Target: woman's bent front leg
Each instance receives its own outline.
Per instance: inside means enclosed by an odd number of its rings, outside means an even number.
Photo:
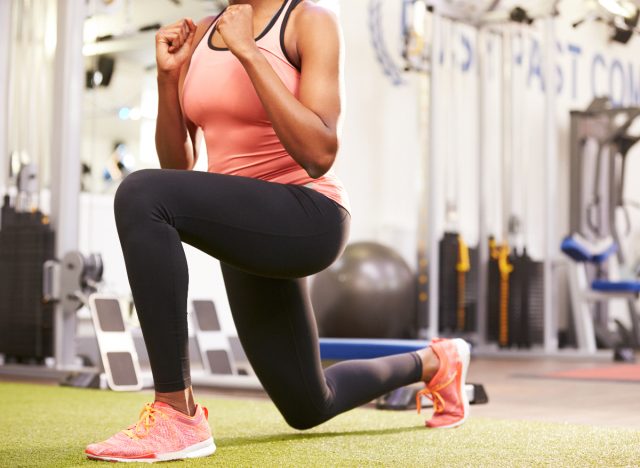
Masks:
[[[200,172],[173,170],[142,170],[129,175],[119,187],[115,200],[116,222],[133,296],[150,360],[156,392],[178,392],[190,386],[187,321],[188,268],[182,242],[189,244],[233,267],[262,276],[286,278],[301,277],[317,272],[331,264],[343,249],[348,233],[348,213],[329,199],[307,188],[271,183],[249,178]]]

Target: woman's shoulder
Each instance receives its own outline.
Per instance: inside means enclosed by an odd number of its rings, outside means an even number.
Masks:
[[[309,0],[302,0],[295,8],[293,11],[291,20],[302,29],[311,28],[321,28],[338,24],[338,19],[336,14],[328,8],[322,5]]]

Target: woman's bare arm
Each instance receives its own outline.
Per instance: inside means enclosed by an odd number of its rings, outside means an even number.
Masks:
[[[185,120],[180,107],[178,88],[178,80],[173,77],[164,77],[158,76],[158,88],[159,98],[155,140],[157,152],[161,167],[167,169],[191,169],[195,164],[196,157],[193,143],[188,133]]]
[[[182,87],[193,51],[211,23],[211,19],[207,18],[196,25],[189,19],[185,19],[161,29],[156,36],[156,53],[158,69],[158,112],[155,137],[156,149],[162,168],[192,170],[197,160],[197,151],[202,135],[201,130],[186,118],[181,108]]]
[[[306,171],[313,178],[321,177],[330,169],[335,159],[338,148],[338,126],[341,110],[341,35],[336,16],[322,7],[305,2],[298,7],[295,23],[296,45],[301,64],[301,73],[299,99],[292,95],[256,46],[253,39],[252,10],[249,5],[234,5],[229,7],[218,23],[217,28],[228,47],[238,58],[244,66],[271,121],[275,131],[287,151]]]

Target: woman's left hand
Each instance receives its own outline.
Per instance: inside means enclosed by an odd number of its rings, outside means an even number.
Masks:
[[[226,45],[233,54],[240,58],[258,50],[254,39],[253,22],[253,10],[251,5],[246,4],[230,5],[217,23],[217,29],[220,33]]]

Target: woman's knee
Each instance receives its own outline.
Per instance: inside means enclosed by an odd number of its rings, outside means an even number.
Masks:
[[[329,408],[325,409],[319,409],[312,401],[306,402],[298,402],[298,404],[290,404],[291,402],[285,406],[277,405],[286,423],[291,427],[298,430],[306,430],[317,426],[325,422],[334,416]]]
[[[114,211],[117,223],[120,224],[128,219],[140,219],[140,216],[148,214],[152,207],[156,183],[154,181],[159,174],[160,170],[154,169],[145,169],[136,171],[126,177],[120,184],[116,192],[114,200]]]
[[[286,423],[291,427],[298,430],[306,430],[315,427],[329,419],[323,415],[314,411],[312,412],[298,410],[294,414],[282,413]]]

